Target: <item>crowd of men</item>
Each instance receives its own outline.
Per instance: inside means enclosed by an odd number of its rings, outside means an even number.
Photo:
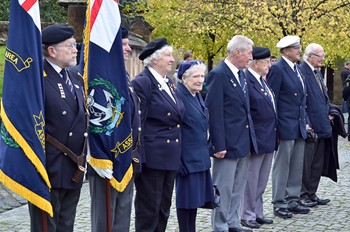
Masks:
[[[204,104],[196,94],[188,95],[198,98],[197,106],[209,114],[209,137],[206,130],[202,131],[209,142],[203,144],[203,156],[212,156],[212,183],[220,191],[220,206],[212,209],[212,231],[240,232],[258,228],[265,224],[273,224],[273,219],[264,217],[263,198],[273,160],[272,175],[272,199],[275,217],[290,218],[295,214],[308,214],[311,207],[327,204],[330,200],[317,197],[317,191],[332,135],[331,121],[335,118],[329,114],[329,99],[320,68],[325,57],[325,53],[321,45],[312,43],[305,48],[303,59],[301,41],[298,36],[285,36],[276,45],[281,54],[281,58],[272,57],[269,48],[254,46],[253,40],[241,35],[235,35],[227,44],[227,57],[208,73],[206,80],[207,93]],[[134,176],[125,190],[121,192],[113,190],[110,195],[112,231],[129,232],[134,182],[136,187],[135,210],[136,232],[166,231],[176,176],[180,173],[183,177],[188,170],[179,170],[183,165],[181,157],[184,145],[181,134],[184,117],[188,113],[175,85],[168,77],[174,62],[173,49],[164,38],[149,42],[138,57],[146,68],[131,81],[127,75],[133,115],[132,119],[134,142],[140,142]],[[70,68],[76,65],[77,50],[74,37],[74,30],[71,26],[54,24],[44,29],[42,33],[45,63],[46,131],[77,155],[81,155],[86,149],[88,115],[85,104],[82,79]],[[76,165],[59,147],[47,142],[47,169],[52,184],[51,199],[55,217],[46,216],[49,231],[73,231],[76,208],[79,199],[82,179],[72,179],[76,170]],[[92,231],[106,231],[106,199],[104,179],[110,179],[113,170],[89,167],[90,194],[92,198],[91,213]],[[41,231],[42,215],[36,206],[30,204],[31,231]],[[202,86],[204,79],[184,72],[197,62],[189,62],[184,70],[180,66],[179,77],[193,81],[192,86]],[[125,61],[131,51],[127,30],[123,28],[122,41]],[[190,228],[180,227],[180,232],[195,231],[195,226]],[[192,163],[191,168],[199,167]]]

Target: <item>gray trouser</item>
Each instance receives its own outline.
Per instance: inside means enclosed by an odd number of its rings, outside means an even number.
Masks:
[[[305,139],[297,139],[295,140],[281,140],[277,151],[274,157],[274,161],[272,173],[272,200],[274,207],[279,208],[288,208],[288,203],[299,200],[302,183],[303,163],[304,155],[304,151]]]
[[[129,231],[130,225],[130,220],[132,203],[133,195],[133,179],[131,179],[125,190],[123,192],[119,192],[110,185],[110,208],[112,227],[112,232],[122,232]],[[96,232],[107,231],[106,214],[106,179],[104,179],[99,176],[89,176],[89,183],[91,199],[91,231]]]

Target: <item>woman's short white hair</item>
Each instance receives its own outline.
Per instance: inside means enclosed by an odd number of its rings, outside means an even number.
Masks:
[[[203,70],[204,72],[206,69],[206,65],[204,63],[201,63],[193,65],[183,73],[182,78],[182,79],[185,78],[190,77],[192,74],[193,70],[199,68]]]
[[[158,60],[162,57],[164,52],[167,51],[169,51],[171,54],[173,51],[173,50],[172,46],[168,45],[166,45],[160,49],[156,50],[153,54],[144,59],[143,62],[144,66],[147,67],[151,66],[152,68],[152,61],[157,60]]]

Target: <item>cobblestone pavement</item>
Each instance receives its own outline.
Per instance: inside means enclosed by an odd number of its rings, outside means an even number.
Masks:
[[[346,232],[350,231],[349,217],[350,213],[350,196],[349,191],[350,169],[350,143],[345,139],[339,137],[339,155],[340,169],[338,172],[338,183],[333,182],[327,178],[322,178],[318,192],[318,195],[323,198],[328,198],[332,200],[327,206],[317,206],[311,209],[310,213],[306,215],[293,215],[293,219],[281,219],[273,216],[271,200],[271,182],[269,181],[265,196],[265,213],[267,217],[274,219],[274,225],[264,225],[259,229],[253,231],[270,232],[302,232],[306,231],[323,232],[333,232],[337,231]],[[20,232],[29,231],[29,218],[27,205],[25,205],[0,213],[0,231],[22,231]],[[88,185],[86,182],[83,186],[81,198],[78,206],[75,225],[75,231],[81,232],[90,231],[90,199],[89,194]],[[210,218],[210,210],[199,209],[197,219],[197,231],[207,232],[211,231]],[[173,205],[171,212],[167,228],[168,232],[178,231],[176,212],[174,207],[175,203],[173,201]],[[131,231],[134,231],[134,213],[132,213],[132,220]],[[0,192],[5,190],[0,188]]]

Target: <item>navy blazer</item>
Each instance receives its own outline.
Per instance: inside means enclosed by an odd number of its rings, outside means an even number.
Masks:
[[[45,99],[45,128],[47,133],[48,133],[71,150],[77,155],[81,155],[83,153],[85,138],[84,134],[87,133],[87,126],[88,120],[85,106],[83,82],[82,78],[77,74],[70,70],[66,70],[75,89],[76,100],[61,77],[45,59],[44,64],[45,79],[44,77]],[[80,188],[82,184],[82,180],[78,183],[71,181],[77,169],[77,165],[67,156],[50,144],[51,143],[46,142],[46,166],[50,181],[53,188],[74,189]]]
[[[304,89],[299,78],[293,70],[283,58],[280,58],[270,69],[267,77],[268,83],[275,95],[277,104],[278,120],[278,138],[284,140],[291,140],[303,138],[306,139],[306,125],[307,121],[306,116],[306,103],[307,87],[304,83],[305,89]]]
[[[329,119],[329,98],[327,93],[327,89],[322,80],[321,82],[322,86],[322,90],[321,90],[317,81],[314,73],[309,65],[305,62],[299,66],[305,78],[306,85],[308,90],[307,101],[306,100],[307,108],[308,122],[320,139],[321,138],[327,138],[331,137],[332,131],[331,123]],[[320,77],[322,74],[319,71]]]
[[[259,154],[263,154],[270,153],[277,149],[277,115],[272,103],[266,92],[260,83],[251,72],[248,70],[245,72],[249,91],[250,106],[250,110],[254,125]],[[272,90],[270,89],[271,93],[273,94]],[[273,101],[275,101],[274,96],[273,97]],[[266,87],[269,88],[267,85],[266,83]]]
[[[240,85],[229,67],[223,61],[209,72],[206,83],[207,90],[207,94],[205,103],[208,108],[209,112],[210,137],[212,144],[210,151],[211,154],[221,151],[228,150],[224,158],[241,158],[247,156],[253,148],[257,153],[257,146],[253,123],[250,115],[249,96],[248,94],[246,99]]]
[[[185,108],[185,114],[182,126],[181,132],[182,136],[182,144],[181,163],[179,173],[183,175],[191,173],[204,171],[209,169],[211,165],[209,152],[208,133],[209,124],[208,123],[208,111],[205,106],[200,93],[197,93],[194,97],[182,83],[177,83],[177,91],[178,95],[182,100],[184,104]]]
[[[141,101],[140,107],[141,111],[141,123],[142,127],[141,134],[141,155],[142,165],[149,168],[164,170],[176,170],[179,168],[181,152],[181,126],[184,114],[184,106],[180,98],[174,92],[174,97],[176,100],[176,105],[174,102],[164,89],[162,90],[158,82],[147,67],[131,81],[136,93]],[[172,84],[171,79],[168,84]]]

